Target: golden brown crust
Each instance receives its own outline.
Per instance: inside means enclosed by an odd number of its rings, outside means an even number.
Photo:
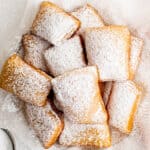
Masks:
[[[64,124],[62,119],[61,122],[56,128],[55,131],[49,140],[49,142],[45,143],[44,146],[45,148],[49,148],[50,147],[56,142],[64,127]]]
[[[134,120],[135,114],[136,112],[141,99],[142,94],[142,90],[140,86],[134,83],[134,84],[138,91],[138,95],[137,93],[136,98],[134,103],[132,107],[132,112],[131,110],[130,115],[126,129],[126,133],[128,134],[132,131],[133,127]]]
[[[8,76],[12,73],[13,75],[13,70],[14,66],[13,62],[12,64],[8,62],[12,62],[15,58],[17,56],[14,55],[10,57],[5,63],[2,69],[0,79],[0,87],[6,90],[7,90],[7,91],[12,93],[13,92],[11,87],[7,87],[7,86],[9,83],[10,81],[11,83],[11,80],[7,80]],[[9,69],[10,70],[8,73],[7,68],[8,64],[10,66]]]
[[[12,56],[8,58],[3,67],[0,78],[0,87],[7,91],[12,93],[19,97],[22,100],[36,105],[41,106],[45,105],[45,102],[48,94],[51,88],[51,80],[52,78],[43,72],[25,63],[20,57],[15,54],[12,55]]]
[[[127,42],[128,40],[127,53],[127,61],[126,59],[127,65],[128,75],[128,79],[130,79],[130,55],[131,49],[130,51],[131,39],[131,34],[129,32],[130,36],[126,37]]]
[[[112,146],[111,145],[111,137],[108,125],[107,123],[99,124],[73,124],[67,120],[64,120],[65,124],[64,131],[63,129],[61,136],[60,134],[59,142],[61,145],[68,146],[91,146],[99,148],[106,147]]]

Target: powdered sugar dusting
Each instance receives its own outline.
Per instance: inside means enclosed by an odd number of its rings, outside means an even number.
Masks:
[[[100,79],[103,81],[127,80],[129,77],[129,65],[128,67],[129,59],[130,39],[130,34],[127,28],[126,27],[116,26],[107,26],[107,27],[87,29],[85,35],[86,52],[87,52],[88,63],[91,65],[97,65],[99,70],[100,75]]]
[[[136,134],[132,135],[132,134],[119,143],[107,149],[112,150],[124,150],[129,149],[144,150],[149,149],[149,139],[150,135],[148,131],[150,126],[149,122],[149,102],[150,96],[148,91],[149,87],[149,79],[150,71],[149,73],[150,63],[149,47],[150,29],[150,19],[149,15],[148,15],[150,11],[149,6],[150,1],[146,0],[145,1],[139,0],[129,0],[125,1],[113,0],[114,1],[106,0],[100,0],[102,1],[96,0],[62,0],[64,1],[56,0],[51,0],[67,10],[71,10],[76,7],[80,6],[84,3],[89,2],[96,8],[100,11],[107,23],[116,24],[123,24],[128,26],[135,35],[140,36],[147,42],[147,46],[145,46],[142,56],[142,60],[138,71],[136,74],[136,79],[143,84],[146,91],[146,97],[142,100],[142,104],[139,108],[139,114],[137,118],[136,130],[137,128]],[[10,0],[6,0],[3,2],[2,0],[2,6],[0,10],[3,13],[0,13],[2,17],[0,18],[3,20],[1,26],[3,31],[5,31],[0,34],[2,41],[0,45],[1,48],[0,55],[1,56],[0,61],[3,60],[9,56],[10,52],[14,51],[14,45],[8,44],[12,42],[10,39],[15,39],[16,32],[21,38],[21,34],[25,31],[24,27],[28,30],[30,25],[32,21],[32,17],[36,12],[38,7],[41,0],[33,0],[35,1],[26,0],[15,0],[11,2]],[[9,118],[5,112],[3,119],[1,117],[1,123],[9,120],[5,124],[7,128],[14,128],[16,141],[16,149],[22,150],[33,149],[39,150],[43,149],[39,144],[35,142],[35,139],[31,138],[30,133],[28,127],[24,121],[20,122],[17,121],[18,116],[19,112]],[[60,146],[59,149],[56,144],[50,149],[54,150],[67,149],[72,149],[76,150],[77,148],[73,148]],[[20,20],[13,18],[8,17],[10,16],[16,16],[21,18],[21,25],[19,24]],[[6,24],[11,20],[10,29]],[[6,26],[6,32],[3,28],[5,23]],[[139,137],[143,136],[143,137],[139,142]],[[11,13],[14,9],[16,13]],[[9,35],[9,39],[4,37]],[[92,150],[95,148],[91,147],[90,150]],[[0,101],[3,101],[2,96]],[[25,7],[25,12],[27,13],[23,13]],[[19,115],[22,119],[24,117]],[[25,128],[28,130],[21,130]],[[15,23],[14,27],[11,26]],[[88,150],[85,147],[84,150]],[[26,3],[22,4],[23,1]],[[17,29],[15,28],[17,24]],[[26,6],[27,2],[27,8]]]
[[[41,73],[32,68],[23,61],[22,61],[20,57],[14,54],[15,55],[11,56],[7,62],[7,65],[3,68],[6,70],[2,71],[1,78],[1,87],[10,92],[12,92],[20,98],[20,99],[25,101],[31,103],[38,105],[43,105],[51,88],[51,82],[50,84],[51,79],[52,78],[43,73]]]
[[[80,20],[81,24],[80,30],[79,31],[80,33],[84,32],[85,29],[91,27],[100,27],[104,26],[104,23],[101,17],[97,11],[94,9],[96,8],[94,8],[88,4],[85,4],[87,5],[81,7],[77,9],[70,13]]]
[[[57,115],[52,109],[49,103],[47,103],[47,105],[43,107],[39,107],[31,104],[26,103],[25,111],[27,116],[27,119],[29,123],[33,128],[43,144],[44,145],[45,145],[49,142],[54,140],[53,137],[54,139],[53,135],[58,136],[56,133],[56,132],[60,133],[61,126],[61,121],[58,117]]]
[[[55,95],[56,93],[56,98],[57,100],[60,104],[64,112],[65,116],[66,117],[73,122],[78,123],[99,123],[103,122],[107,120],[107,115],[104,108],[102,100],[100,94],[98,83],[98,75],[96,67],[92,66],[93,67],[86,67],[81,69],[77,69],[73,71],[69,72],[57,77],[54,79],[52,79],[52,84]],[[93,116],[98,110],[99,117],[97,114],[98,119],[95,118],[95,116],[92,120]]]
[[[143,41],[140,39],[136,37],[133,37],[132,35],[131,40],[131,45],[130,60],[130,66],[132,75],[134,75],[137,69],[138,65],[140,61],[140,56],[143,46]]]
[[[141,93],[137,87],[136,86],[134,82],[130,81],[125,81],[123,82],[118,82],[114,83],[112,91],[108,105],[108,110],[110,119],[109,121],[111,125],[117,128],[121,131],[125,133],[128,133],[128,128],[129,120],[131,117],[135,117],[131,113],[133,110],[133,108],[136,102],[137,104],[138,102],[137,96],[141,94]]]
[[[44,71],[47,71],[47,69],[44,58],[44,52],[50,45],[49,43],[41,39],[40,38],[33,35],[28,34],[24,36],[23,37],[24,54],[24,60],[29,64],[35,67]]]
[[[56,76],[61,74],[67,71],[68,71],[86,66],[84,59],[83,49],[81,43],[79,36],[76,36],[64,42],[57,46],[50,48],[46,51],[45,52],[45,56],[44,54],[50,73],[54,76]]]
[[[104,106],[103,101],[101,98],[99,105],[98,103],[98,108],[96,112],[93,114],[92,121],[94,123],[101,123],[105,120],[106,122],[107,118],[107,115],[106,114],[104,115],[105,110],[103,104]]]
[[[39,12],[36,18],[33,23],[32,30],[33,33],[47,40],[53,44],[55,44],[70,37],[78,28],[79,27],[79,23],[78,20],[73,17],[69,15],[62,9],[51,3],[47,2],[43,2],[41,5]]]
[[[109,130],[107,124],[98,124],[94,125],[88,124],[73,124],[67,120],[65,118],[65,121],[64,119],[65,127],[59,139],[59,143],[65,145],[83,145],[103,147],[111,145],[110,144],[110,135]]]

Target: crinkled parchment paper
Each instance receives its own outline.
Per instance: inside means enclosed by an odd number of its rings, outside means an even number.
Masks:
[[[54,0],[52,1],[69,11],[82,5],[88,2],[89,3],[97,8],[107,24],[112,24],[127,25],[132,33],[134,35],[143,38],[145,42],[144,49],[142,53],[142,58],[136,77],[136,81],[143,86],[143,90],[144,92],[142,100],[135,118],[135,123],[133,132],[129,136],[125,136],[117,132],[113,131],[113,146],[107,149],[110,150],[146,150],[150,149],[150,1],[148,0]],[[22,34],[26,33],[29,29],[37,11],[39,6],[39,3],[43,0],[0,0],[0,68],[8,56],[18,49],[20,41]],[[23,114],[23,102],[21,102],[15,97],[7,93],[0,89],[0,127],[9,129],[14,139],[16,150],[44,150],[36,137],[34,133],[28,126]],[[57,144],[56,144],[49,149],[54,150],[67,150],[71,150],[86,149],[88,148],[71,147],[67,148],[65,147],[61,147]]]

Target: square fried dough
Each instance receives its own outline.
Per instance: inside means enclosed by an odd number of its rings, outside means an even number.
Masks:
[[[40,140],[42,144],[45,148],[48,148],[54,144],[58,138],[62,130],[63,126],[63,124],[61,120],[58,116],[53,110],[48,102],[47,103],[44,107],[42,107],[36,106],[32,104],[26,103],[25,106],[25,111],[27,120],[29,124],[33,129],[35,132],[35,133]]]
[[[56,98],[60,105],[64,113],[64,116],[70,120],[71,121],[77,123],[102,123],[107,120],[107,115],[101,96],[98,81],[99,81],[97,68],[94,66],[89,66],[91,67],[87,67],[79,69],[78,69],[68,72],[65,73],[60,76],[57,77],[52,80],[52,85]]]
[[[92,146],[101,148],[104,147],[109,147],[111,144],[111,139],[108,125],[107,123],[101,124],[73,124],[67,120],[64,120],[64,129],[61,134],[59,139],[59,143],[65,146]]]
[[[73,16],[72,16],[64,11],[62,8],[60,8],[56,5],[50,2],[42,2],[38,13],[33,23],[32,28],[32,33],[41,37],[50,42],[50,43],[55,45],[57,43],[63,40],[70,38],[75,31],[79,28],[80,24],[79,20],[78,20]]]
[[[48,69],[49,67],[49,71],[53,76],[57,76],[64,73],[64,72],[79,68],[86,66],[84,58],[83,49],[81,44],[80,37],[78,36],[76,36],[70,39],[65,41],[58,45],[48,49],[47,51],[46,49],[44,56],[47,63]]]
[[[74,16],[80,20],[81,24],[81,26],[79,32],[80,33],[82,34],[86,28],[95,27],[103,27],[104,25],[104,23],[98,11],[93,7],[89,4],[87,4],[77,9],[70,13]]]
[[[12,93],[14,94],[22,100],[26,102],[40,106],[41,106],[45,105],[46,99],[50,91],[51,87],[51,80],[52,78],[43,72],[32,67],[24,62],[18,55],[14,54],[5,62],[0,77],[0,87],[7,91]]]
[[[106,27],[96,28],[90,28],[86,30],[85,37],[85,43],[87,55],[87,57],[89,65],[97,65],[99,72],[101,81],[118,81],[127,80],[129,77],[129,65],[130,45],[130,33],[126,27],[122,26],[104,26]]]
[[[44,51],[50,47],[50,44],[46,41],[36,36],[29,34],[27,34],[23,36],[23,40],[24,56],[24,60],[29,64],[33,66],[46,72],[48,72],[48,71],[44,58]]]
[[[109,121],[112,126],[118,129],[122,132],[127,134],[130,133],[133,127],[134,118],[141,96],[141,88],[138,86],[132,81],[128,80],[128,81],[119,82],[115,82],[113,85],[112,91],[110,97],[110,101],[109,99],[107,110],[108,108],[109,117]]]

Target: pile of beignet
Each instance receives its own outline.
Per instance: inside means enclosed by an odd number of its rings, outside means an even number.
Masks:
[[[0,87],[12,93],[25,102],[25,106],[26,118],[45,148],[49,147],[57,141],[61,144],[67,146],[77,145],[78,146],[84,146],[107,147],[111,146],[111,136],[109,128],[111,125],[120,131],[127,134],[131,132],[133,126],[134,116],[141,97],[141,88],[133,80],[137,70],[143,45],[143,41],[140,39],[131,35],[127,27],[123,26],[111,25],[106,26],[97,10],[88,4],[69,13],[58,6],[50,2],[42,2],[36,17],[33,22],[30,32],[23,36],[22,43],[24,52],[23,59],[17,54],[13,54],[5,63],[0,75]],[[58,109],[54,109],[54,105]],[[59,109],[62,113],[58,113]]]

